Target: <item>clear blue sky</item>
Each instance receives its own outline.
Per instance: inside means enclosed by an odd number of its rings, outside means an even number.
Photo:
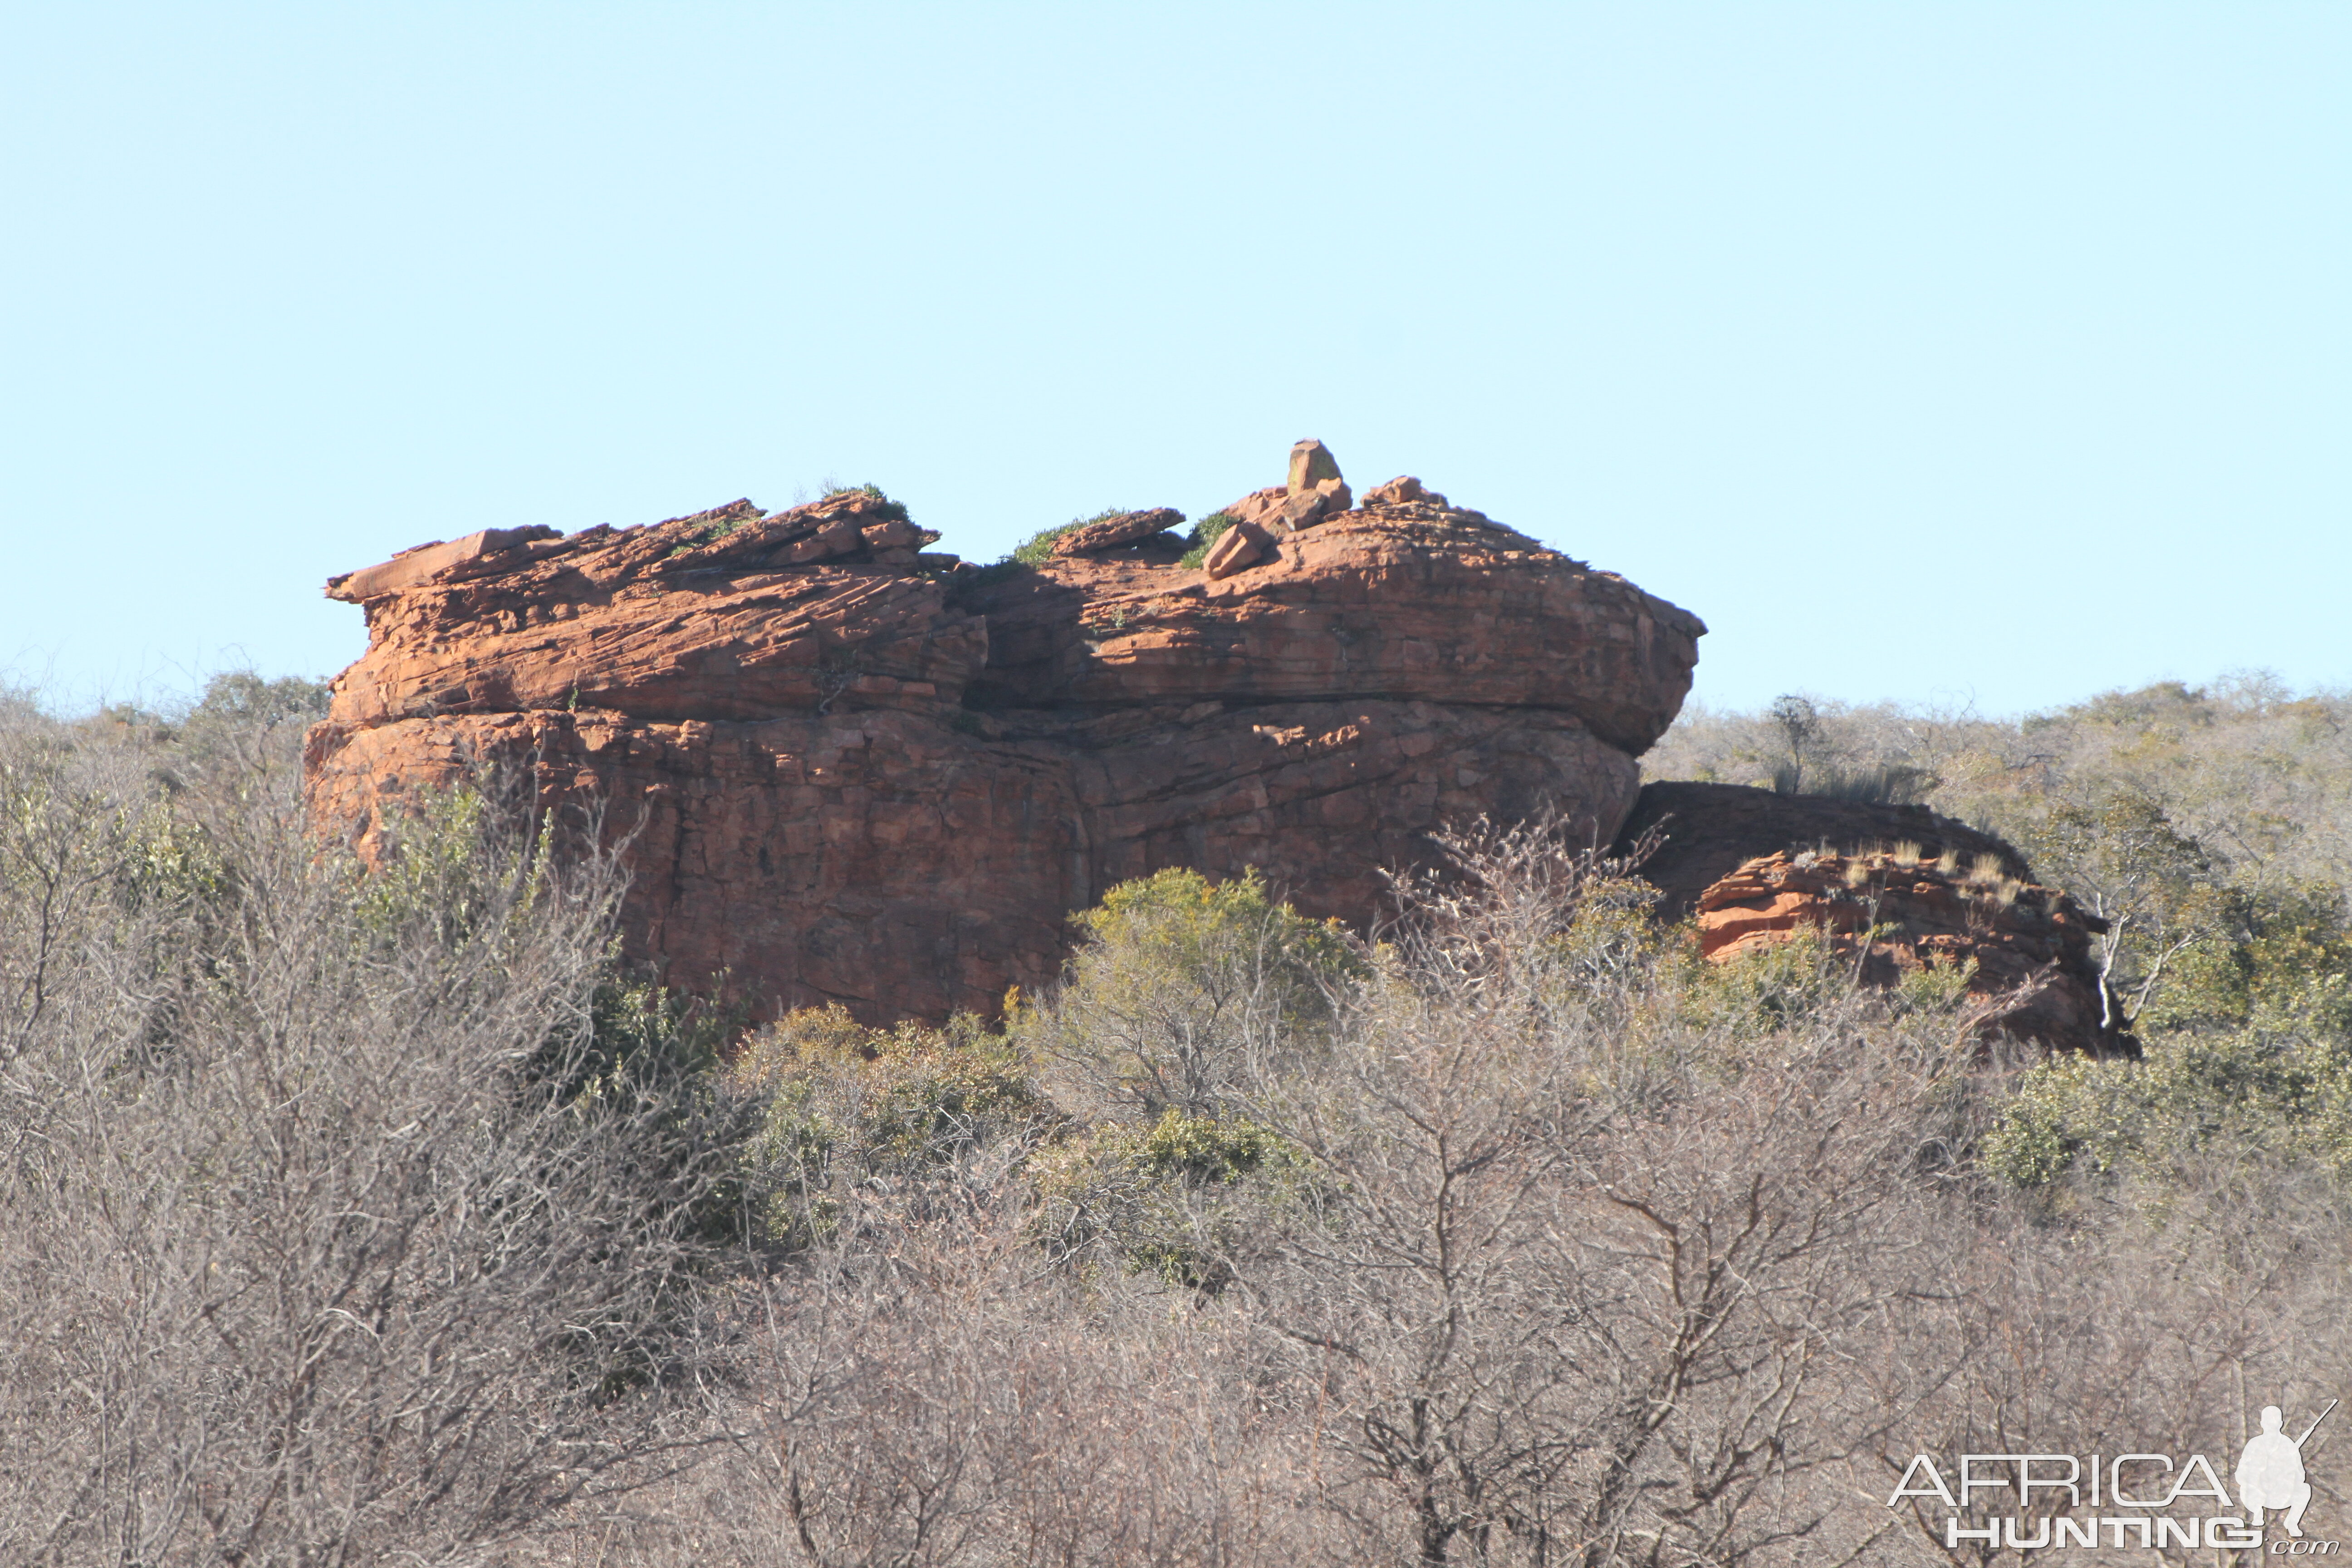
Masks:
[[[1965,698],[2006,712],[2151,679],[2267,666],[2298,686],[2352,682],[2344,598],[2352,575],[2352,6],[2335,3],[1377,5],[120,5],[12,6],[0,77],[0,666],[68,700],[165,694],[220,668],[325,674],[362,650],[360,612],[319,597],[325,576],[488,524],[645,522],[746,495],[772,507],[827,478],[881,483],[968,558],[1106,504],[1208,510],[1279,476],[1292,440],[1321,437],[1360,486],[1404,472],[1705,616],[1700,697],[1741,706],[1794,689],[1846,700]]]

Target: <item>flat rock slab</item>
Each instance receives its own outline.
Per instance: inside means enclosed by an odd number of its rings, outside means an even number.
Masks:
[[[1050,553],[1061,557],[1086,556],[1140,542],[1181,525],[1184,520],[1181,511],[1171,508],[1158,508],[1124,513],[1067,531],[1055,541]]]

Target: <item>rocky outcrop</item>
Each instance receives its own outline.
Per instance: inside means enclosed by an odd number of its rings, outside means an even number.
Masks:
[[[1892,985],[1905,974],[1931,967],[1966,974],[1969,1027],[1987,1047],[2003,1038],[2102,1056],[2138,1054],[2100,977],[2091,939],[2107,927],[2061,891],[2018,879],[1997,851],[1967,861],[1956,847],[1933,856],[1916,844],[1851,854],[1814,850],[1781,851],[1748,860],[1706,889],[1695,902],[1700,952],[1720,963],[1815,932],[1827,938],[1830,951],[1865,984]]]
[[[1442,508],[1446,505],[1446,499],[1443,494],[1426,489],[1416,477],[1402,476],[1369,491],[1364,500],[1367,506],[1398,505],[1412,502],[1426,502]]]
[[[1552,809],[1605,842],[1634,805],[1637,755],[1670,723],[1687,689],[1702,625],[1689,614],[1412,484],[1378,503],[1343,504],[1311,455],[1276,512],[1310,497],[1314,517],[1265,528],[1256,558],[1219,576],[1181,565],[1163,513],[1129,514],[1084,552],[981,570],[920,550],[934,541],[882,496],[855,491],[771,515],[746,501],[641,529],[458,542],[337,580],[329,591],[365,605],[371,647],[337,681],[331,717],[310,737],[313,803],[373,847],[405,795],[494,763],[527,769],[543,805],[600,806],[608,830],[634,834],[624,942],[676,984],[724,983],[771,1008],[840,1000],[871,1021],[993,1008],[1008,985],[1045,984],[1059,969],[1067,918],[1117,881],[1177,864],[1224,878],[1255,866],[1307,911],[1366,924],[1380,911],[1382,868],[1423,861],[1429,829],[1483,812],[1507,817]]]
[[[1612,851],[1622,856],[1654,830],[1654,846],[1640,866],[1641,877],[1661,889],[1660,913],[1676,920],[1693,913],[1702,892],[1750,859],[1783,850],[1859,852],[1912,843],[1931,861],[1951,851],[1966,865],[1991,855],[2013,879],[2032,879],[2024,858],[2004,840],[1924,807],[1785,794],[1752,786],[1675,781],[1645,784]]]
[[[1352,494],[1330,450],[1318,440],[1304,440],[1293,446],[1286,484],[1254,491],[1222,509],[1220,514],[1231,520],[1244,538],[1227,544],[1223,557],[1213,552],[1208,561],[1212,576],[1219,576],[1221,559],[1234,571],[1263,557],[1269,542],[1315,525],[1325,518],[1342,514],[1356,506]],[[1381,498],[1386,503],[1424,498],[1417,479],[1400,479],[1391,485],[1412,485],[1411,495],[1399,492]],[[1442,508],[1445,498],[1433,495],[1433,501]]]

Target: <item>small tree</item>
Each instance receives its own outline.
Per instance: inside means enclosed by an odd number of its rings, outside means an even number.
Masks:
[[[1822,726],[1818,710],[1809,699],[1798,694],[1783,694],[1773,700],[1769,710],[1769,719],[1780,730],[1790,759],[1786,770],[1776,770],[1776,785],[1782,794],[1797,794],[1802,791],[1807,755],[1820,737]]]

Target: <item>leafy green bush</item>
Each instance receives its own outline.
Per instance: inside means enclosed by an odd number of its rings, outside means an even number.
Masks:
[[[1685,1014],[1693,1022],[1743,1037],[1764,1036],[1807,1026],[1842,997],[1851,994],[1854,986],[1853,960],[1839,956],[1826,934],[1811,927],[1791,932],[1789,940],[1733,955],[1719,963],[1699,958],[1694,947],[1682,972],[1679,998]]]
[[[2285,882],[2268,886],[2198,888],[2181,901],[2177,921],[2183,933],[2168,970],[2133,1021],[2137,1026],[2165,1031],[2245,1029],[2260,1038],[2352,1038],[2352,931],[2347,931],[2345,894],[2340,887],[2322,882]]]
[[[1249,1119],[1194,1116],[1171,1107],[1147,1127],[1108,1123],[1042,1152],[1032,1167],[1038,1202],[1030,1220],[1030,1235],[1057,1258],[1103,1247],[1130,1272],[1154,1274],[1171,1284],[1214,1290],[1230,1276],[1220,1258],[1264,1223],[1271,1210],[1297,1195],[1307,1167],[1297,1146]]]
[[[2288,1165],[2308,1162],[2341,1178],[2352,1174],[2352,1054],[2337,1042],[2285,1043],[2249,1033],[2154,1038],[2141,1062],[2061,1057],[2024,1073],[1985,1139],[1981,1154],[1986,1172],[2015,1188],[2051,1189],[2066,1178],[2131,1180],[2160,1193],[2178,1184],[2178,1173],[2203,1153],[2221,1148]]]
[[[940,1182],[976,1157],[1017,1163],[1023,1151],[1060,1120],[1034,1085],[1025,1059],[1005,1040],[966,1015],[938,1029],[906,1022],[887,1030],[861,1026],[839,1005],[793,1013],[752,1036],[727,1075],[731,1089],[761,1105],[761,1126],[750,1149],[748,1175],[762,1236],[776,1244],[803,1247],[833,1232],[860,1190],[882,1184]]]
[[[1190,869],[1172,868],[1110,889],[1098,907],[1073,917],[1081,939],[1064,984],[1050,999],[1019,1009],[1010,1022],[1013,1037],[1033,1055],[1056,1100],[1080,1114],[1152,1122],[1172,1108],[1192,1116],[1215,1116],[1225,1106],[1235,1072],[1249,1055],[1308,1053],[1334,1018],[1336,994],[1349,981],[1366,973],[1364,961],[1337,923],[1313,921],[1272,899],[1257,871],[1218,884]]]

